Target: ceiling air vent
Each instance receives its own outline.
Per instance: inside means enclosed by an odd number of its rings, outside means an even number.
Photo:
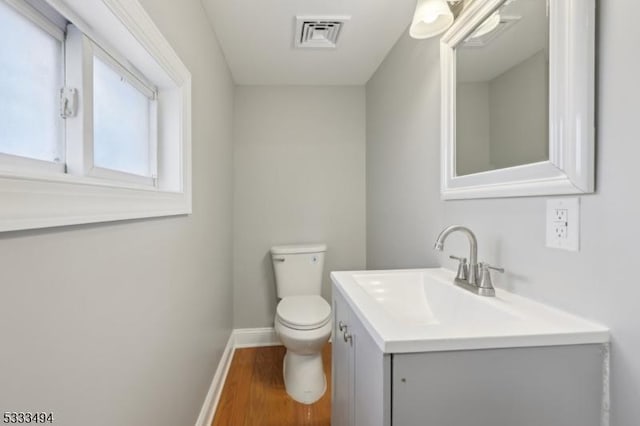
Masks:
[[[296,48],[335,48],[344,25],[350,18],[344,16],[320,17],[298,16],[296,19],[295,44]]]
[[[521,16],[503,16],[497,15],[497,20],[495,24],[491,26],[490,30],[485,32],[479,33],[478,31],[480,28],[473,33],[463,42],[462,47],[477,48],[484,47],[496,39],[509,28],[516,24],[521,20]]]

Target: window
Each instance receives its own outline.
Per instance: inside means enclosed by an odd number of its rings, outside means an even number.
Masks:
[[[21,10],[16,9],[0,0],[0,81],[0,151],[3,163],[7,164],[16,159],[7,156],[14,156],[54,163],[62,163],[62,121],[58,113],[58,93],[63,84],[63,30],[52,24],[44,24],[44,18],[38,19],[39,13],[25,5]]]
[[[157,115],[156,87],[139,72],[129,65],[121,63],[89,37],[54,11],[49,11],[49,15],[55,14],[64,25],[60,29],[44,15],[26,3],[15,2],[13,7],[0,0],[0,23],[4,31],[2,57],[4,67],[0,75],[0,84],[2,88],[2,110],[6,133],[0,142],[0,154],[8,155],[4,162],[18,168],[27,166],[26,158],[59,164],[59,167],[45,169],[121,182],[127,182],[152,186],[156,185]],[[93,153],[91,158],[85,157],[80,167],[65,168],[65,156],[74,157],[73,152],[85,151]],[[74,123],[79,94],[84,101],[84,123]],[[93,133],[64,131],[66,126],[77,127],[81,125],[83,129],[93,128]],[[44,167],[42,163],[31,162],[31,168]],[[16,44],[15,39],[25,41]]]
[[[155,147],[155,92],[142,84],[131,84],[136,77],[125,77],[129,74],[116,64],[109,64],[110,60],[103,61],[97,56],[93,57],[93,93],[94,99],[93,124],[94,166],[149,178],[155,177],[154,151]]]
[[[0,231],[71,224],[191,213],[190,147],[190,75],[138,2],[131,0],[0,0],[0,200]]]

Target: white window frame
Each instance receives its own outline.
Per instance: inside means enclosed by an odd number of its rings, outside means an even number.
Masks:
[[[136,69],[148,76],[158,89],[158,148],[157,157],[158,177],[151,186],[148,182],[138,182],[122,173],[108,170],[87,170],[88,158],[88,152],[67,152],[66,162],[68,173],[38,170],[20,167],[0,168],[0,231],[16,230],[162,216],[190,214],[192,210],[191,167],[191,76],[189,72],[143,8],[136,0],[45,0],[50,5],[73,23],[86,37],[87,42],[94,41],[119,63],[129,72]],[[69,120],[66,127],[67,140],[70,132],[79,132],[86,145],[87,137],[94,135],[86,126],[72,127]],[[82,121],[90,100],[80,97],[77,123]],[[159,70],[147,71],[149,63]],[[66,79],[72,78],[67,67]],[[134,64],[130,69],[127,60]],[[4,0],[16,3],[20,0]]]

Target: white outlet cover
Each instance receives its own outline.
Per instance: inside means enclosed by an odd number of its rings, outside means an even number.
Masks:
[[[580,229],[579,198],[555,198],[547,200],[546,213],[546,247],[555,248],[571,251],[579,251],[580,234],[579,236]],[[567,215],[566,222],[559,221],[558,218],[557,210],[561,210],[566,211]],[[558,226],[566,226],[566,232],[557,232]],[[559,233],[565,235],[564,239]]]

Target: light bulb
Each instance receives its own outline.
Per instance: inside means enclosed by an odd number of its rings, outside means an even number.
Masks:
[[[427,24],[431,24],[435,22],[438,18],[438,14],[434,13],[429,13],[422,17],[422,22],[426,23]]]

